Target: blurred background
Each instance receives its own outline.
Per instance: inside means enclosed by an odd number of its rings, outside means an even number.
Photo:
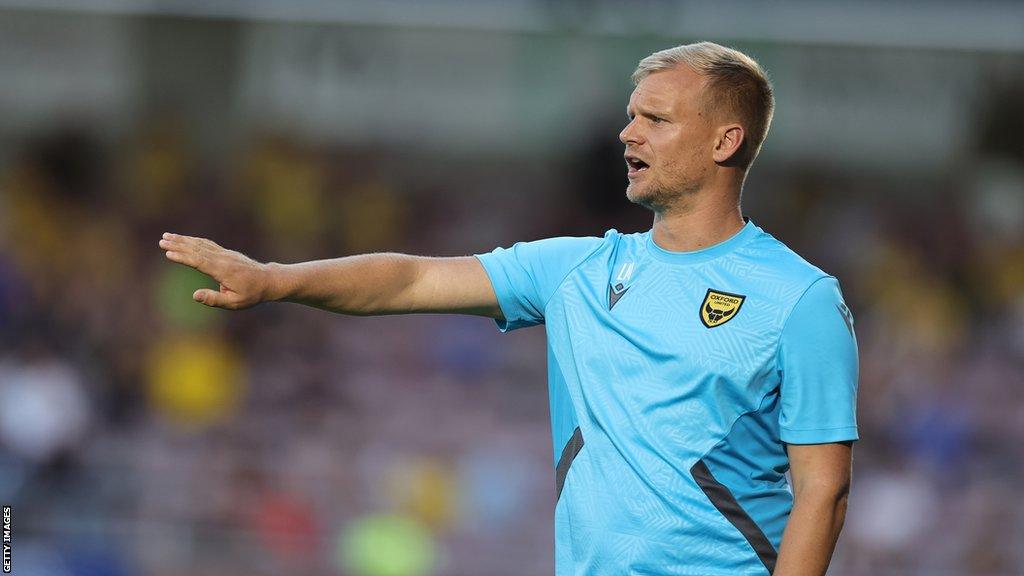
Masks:
[[[0,0],[0,501],[13,506],[15,574],[66,576],[196,575],[539,576],[552,573],[554,483],[547,401],[543,328],[500,335],[486,318],[430,316],[351,318],[283,303],[241,312],[212,311],[190,300],[208,278],[166,260],[156,243],[164,230],[204,236],[263,261],[294,262],[381,250],[459,256],[548,236],[644,231],[651,215],[626,201],[620,131],[635,63],[656,49],[706,39],[738,47],[762,62],[775,82],[778,105],[772,130],[745,187],[744,210],[755,222],[840,280],[857,320],[861,373],[854,481],[846,524],[829,574],[840,576],[1024,575],[1024,247],[1024,5],[1013,2],[613,2],[609,0],[370,1]]]

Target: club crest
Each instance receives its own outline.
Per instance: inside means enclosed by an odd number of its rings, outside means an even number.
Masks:
[[[719,326],[736,317],[745,299],[745,296],[723,292],[709,288],[700,308],[700,317],[703,324],[708,328]]]

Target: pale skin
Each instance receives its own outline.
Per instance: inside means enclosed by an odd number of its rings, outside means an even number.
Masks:
[[[729,162],[743,145],[745,134],[742,124],[727,111],[709,113],[701,104],[705,95],[704,77],[686,66],[647,75],[634,89],[627,108],[629,122],[620,134],[628,160],[640,160],[648,165],[642,171],[628,165],[627,198],[654,211],[653,240],[669,251],[691,251],[723,242],[744,227],[739,197],[747,170]],[[475,257],[435,258],[395,254],[371,254],[293,264],[262,263],[203,238],[165,233],[159,242],[168,259],[195,268],[220,282],[219,290],[199,289],[192,295],[196,301],[212,307],[241,310],[263,302],[282,301],[303,304],[343,314],[372,315],[419,313],[462,313],[501,319],[503,315],[487,274]],[[852,468],[851,442],[787,446],[795,502],[783,536],[774,576],[824,576],[845,518]]]

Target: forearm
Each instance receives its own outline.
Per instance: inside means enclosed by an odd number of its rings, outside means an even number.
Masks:
[[[824,576],[826,572],[844,521],[847,502],[847,491],[831,488],[808,488],[795,496],[794,505],[785,529],[776,568],[772,576]]]
[[[381,253],[289,264],[269,263],[267,269],[270,279],[270,289],[267,300],[281,301],[298,303],[343,314],[358,315],[391,314],[407,312],[411,306],[403,296],[415,282],[417,275],[416,256],[390,253]]]

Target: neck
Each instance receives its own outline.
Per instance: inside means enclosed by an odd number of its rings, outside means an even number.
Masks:
[[[716,194],[711,197],[724,201],[698,202],[655,212],[652,235],[654,242],[663,249],[675,252],[687,252],[702,249],[720,243],[734,236],[745,225],[739,203],[737,194]]]

